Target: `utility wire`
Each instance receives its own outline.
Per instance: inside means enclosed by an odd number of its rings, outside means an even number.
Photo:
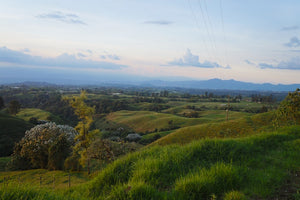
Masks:
[[[198,27],[201,32],[202,28],[203,27],[201,27],[198,19],[191,5],[190,0],[187,0],[189,5],[189,7],[196,23],[197,29]],[[206,43],[205,39],[202,37],[201,38],[203,45],[204,46],[207,53],[208,57],[210,57],[211,60],[212,57],[211,52],[209,50]],[[206,59],[209,60],[209,58]]]
[[[207,7],[206,2],[204,2],[206,6],[206,15],[205,17],[204,9],[202,7],[201,1],[199,0],[197,1],[200,9],[202,18],[204,23],[209,40],[211,44],[211,49],[212,47],[213,54],[217,54],[217,50],[216,43],[214,37],[213,29],[212,27],[208,13],[208,11]],[[218,56],[214,55],[216,62],[220,64],[220,60]],[[219,75],[219,69],[218,71],[216,67],[214,67],[215,72],[218,77]],[[211,26],[210,28],[209,26],[210,24]],[[211,31],[210,29],[211,28]]]
[[[225,50],[225,60],[227,66],[228,64],[228,52],[226,39],[226,35],[224,23],[223,7],[222,0],[219,0],[220,4],[220,8],[221,20],[222,25],[223,35]]]

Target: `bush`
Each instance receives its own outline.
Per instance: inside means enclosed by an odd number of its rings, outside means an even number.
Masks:
[[[231,191],[227,193],[226,193],[224,197],[224,200],[247,200],[246,196],[241,192],[237,191]]]
[[[74,144],[74,138],[77,133],[72,127],[64,125],[57,125],[54,123],[45,123],[47,124],[38,125],[27,131],[21,141],[15,144],[14,151],[12,155],[12,159],[9,165],[11,169],[19,169],[42,168],[46,168],[54,170],[62,169],[64,161],[71,153],[71,148]]]

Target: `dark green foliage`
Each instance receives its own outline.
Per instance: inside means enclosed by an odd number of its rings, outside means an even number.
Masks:
[[[82,166],[81,166],[79,161],[80,157],[80,155],[76,153],[73,153],[71,156],[67,157],[64,163],[64,168],[65,170],[76,171],[80,171],[82,170]]]
[[[64,168],[64,162],[68,155],[70,155],[71,151],[71,145],[64,135],[60,135],[53,143],[54,144],[49,147],[48,158],[48,166],[47,168],[51,170],[59,170]]]
[[[0,96],[0,111],[3,107],[4,108],[5,105],[4,102],[3,98]]]
[[[7,164],[10,160],[10,157],[0,157],[0,172],[3,171],[7,170],[6,169]]]
[[[5,114],[0,112],[0,157],[5,156],[7,156],[11,155],[13,151],[14,143],[18,142],[24,135],[26,130],[30,129],[33,125],[21,119]]]
[[[17,100],[13,100],[11,101],[10,102],[8,108],[9,113],[13,115],[15,115],[20,111],[21,105]]]

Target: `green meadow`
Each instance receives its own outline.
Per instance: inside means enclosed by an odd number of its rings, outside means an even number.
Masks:
[[[76,186],[53,193],[45,194],[45,188],[34,187],[29,189],[24,186],[20,189],[9,184],[3,184],[3,175],[1,175],[2,181],[0,196],[4,199],[8,197],[12,198],[45,199],[61,199],[61,192],[68,198],[81,199],[232,199],[237,196],[241,199],[269,199],[282,197],[280,192],[286,190],[289,186],[289,182],[296,183],[300,180],[294,175],[299,171],[300,161],[300,126],[291,126],[272,132],[262,132],[256,135],[233,139],[207,139],[195,141],[183,146],[178,144],[163,146],[153,146],[125,156],[110,164],[91,180]],[[292,188],[286,197],[297,197],[297,188]],[[33,171],[25,171],[24,173],[34,177]],[[17,176],[22,172],[14,172],[11,176]],[[48,172],[50,177],[52,172]],[[29,180],[24,177],[24,181]],[[31,194],[32,198],[28,198]]]

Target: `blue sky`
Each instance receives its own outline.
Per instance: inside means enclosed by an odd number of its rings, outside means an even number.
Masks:
[[[48,72],[48,79],[83,74],[87,80],[89,75],[102,79],[124,79],[163,78],[171,80],[181,80],[185,79],[204,80],[213,78],[228,79],[261,83],[266,82],[287,84],[292,83],[300,83],[300,1],[294,0],[247,0],[243,1],[233,0],[154,0],[150,1],[138,0],[87,0],[83,1],[59,0],[44,1],[32,0],[23,1],[19,0],[0,0],[0,69],[0,79],[19,80],[22,74],[27,74],[24,79],[40,80]]]

